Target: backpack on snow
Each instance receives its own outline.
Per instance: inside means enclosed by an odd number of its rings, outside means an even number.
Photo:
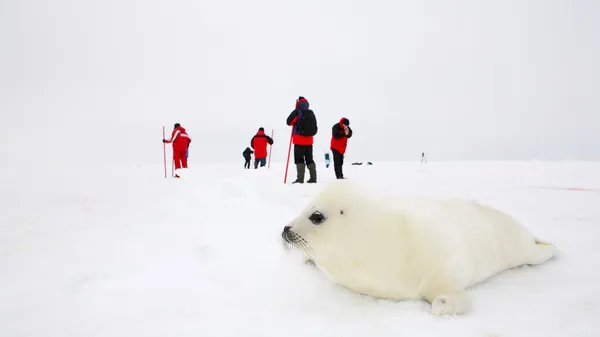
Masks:
[[[298,114],[302,116],[298,121],[298,127],[300,135],[305,136],[314,136],[317,134],[318,128],[315,114],[312,110],[302,111],[298,109]]]

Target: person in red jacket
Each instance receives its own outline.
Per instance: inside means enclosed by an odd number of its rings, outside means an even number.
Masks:
[[[263,127],[260,127],[258,131],[251,140],[251,147],[255,150],[254,154],[255,158],[254,163],[254,168],[257,169],[259,162],[261,167],[263,167],[266,165],[267,155],[267,145],[273,145],[273,139],[269,136],[265,134]]]
[[[331,141],[330,148],[333,154],[334,168],[335,174],[337,179],[345,179],[343,175],[342,167],[343,165],[344,155],[346,151],[348,138],[351,138],[353,133],[349,126],[349,120],[346,118],[341,118],[340,122],[333,125],[332,130],[332,136]]]
[[[310,177],[307,183],[317,183],[317,176],[316,167],[313,156],[313,136],[303,135],[300,127],[297,122],[299,118],[306,116],[313,118],[314,124],[314,128],[317,129],[316,118],[313,111],[309,107],[309,103],[304,97],[300,96],[296,101],[296,106],[295,110],[291,112],[286,121],[287,125],[292,126],[292,141],[294,145],[294,160],[297,170],[297,179],[292,183],[304,183],[305,170],[306,166],[309,169]],[[315,135],[317,130],[312,130]]]
[[[173,151],[173,158],[175,165],[175,172],[179,170],[188,168],[187,161],[187,151],[190,144],[191,140],[186,131],[179,123],[175,123],[173,131],[170,139],[168,140],[163,139],[163,143],[172,143]],[[176,173],[175,178],[180,178],[180,176]]]

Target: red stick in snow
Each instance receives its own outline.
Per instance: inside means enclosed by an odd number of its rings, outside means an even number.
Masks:
[[[268,169],[270,168],[270,164],[272,152],[272,146],[270,143],[269,148],[269,154],[268,165]],[[273,138],[274,134],[274,129],[272,129],[271,138]]]
[[[284,180],[284,184],[286,184],[287,179],[289,162],[291,149],[292,144],[293,130],[293,126],[292,129],[290,136],[290,140],[288,149],[288,153],[287,157],[285,175]]]
[[[164,160],[163,158],[164,166],[164,174],[165,178],[167,178],[167,174],[166,157],[166,143],[163,142],[163,148]],[[163,136],[163,141],[165,138],[165,127],[163,126],[162,130]]]

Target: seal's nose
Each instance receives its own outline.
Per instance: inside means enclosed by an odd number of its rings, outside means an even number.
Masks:
[[[290,241],[289,234],[291,227],[292,226],[285,226],[281,234],[281,235],[284,240],[285,241],[289,243]]]

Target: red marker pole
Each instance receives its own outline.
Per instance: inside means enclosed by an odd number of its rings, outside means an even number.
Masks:
[[[163,154],[164,174],[165,178],[167,178],[167,174],[166,157],[166,143],[163,142]],[[163,126],[162,130],[163,136],[163,141],[165,138],[165,127]]]
[[[269,154],[268,165],[268,169],[270,169],[270,165],[272,153],[272,144],[270,144],[269,147]],[[274,133],[274,129],[272,129],[271,137],[273,140]]]
[[[284,180],[284,184],[286,184],[288,172],[289,162],[291,149],[292,143],[293,131],[293,127],[290,136],[290,140],[288,149],[288,153],[287,157],[285,175]]]

